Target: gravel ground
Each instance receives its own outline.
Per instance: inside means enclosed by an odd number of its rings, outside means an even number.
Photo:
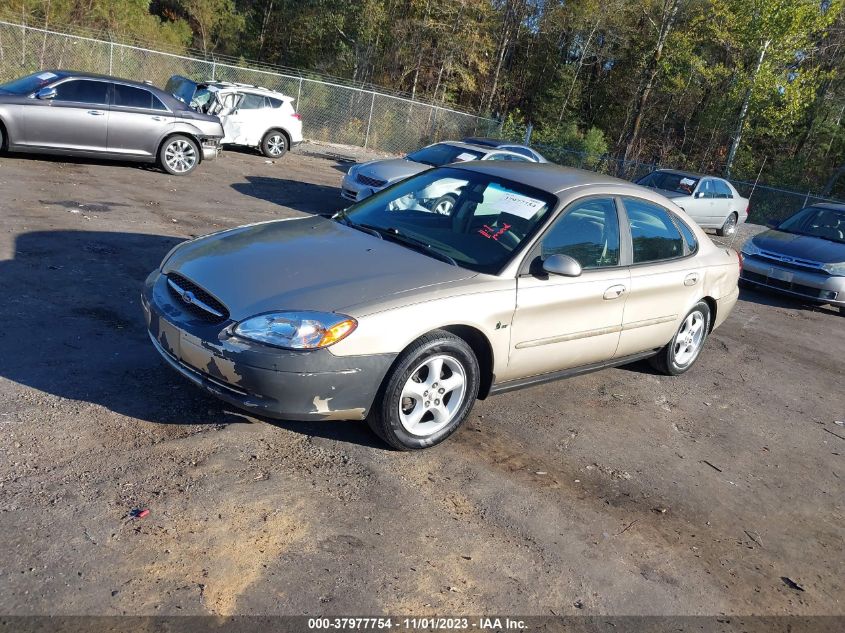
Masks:
[[[728,321],[712,336],[695,369],[680,378],[665,378],[638,364],[498,396],[477,405],[465,427],[441,447],[414,454],[387,451],[360,422],[291,423],[249,418],[195,389],[162,364],[146,338],[138,301],[140,283],[173,244],[186,237],[249,222],[336,210],[343,163],[316,157],[326,148],[308,148],[269,165],[260,155],[231,151],[186,178],[171,177],[144,166],[0,156],[0,518],[0,614],[431,614],[436,613],[609,614],[843,614],[845,432],[843,387],[845,320],[826,308],[810,308],[747,290]],[[150,514],[134,519],[131,512],[144,507]]]

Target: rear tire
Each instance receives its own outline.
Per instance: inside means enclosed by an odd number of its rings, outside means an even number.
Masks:
[[[456,431],[468,416],[476,400],[480,382],[480,369],[473,351],[465,341],[443,330],[436,330],[421,337],[402,352],[387,376],[367,419],[368,424],[378,437],[397,450],[418,450],[440,443]]]
[[[700,354],[709,333],[711,316],[709,305],[704,301],[700,301],[690,311],[684,319],[671,341],[654,356],[649,359],[650,364],[661,373],[673,376],[683,374],[691,368]]]
[[[845,317],[845,306],[841,306],[843,307],[839,307],[839,312],[840,316]]]
[[[201,155],[199,146],[194,140],[187,136],[177,134],[166,139],[159,151],[159,164],[167,173],[177,176],[187,175],[194,171],[199,163]]]
[[[273,159],[282,158],[288,149],[288,142],[284,133],[279,130],[275,129],[267,132],[262,140],[261,147],[262,153],[267,157]]]
[[[736,212],[732,212],[726,219],[722,227],[716,230],[716,234],[719,236],[732,236],[736,232],[737,228],[738,216]]]

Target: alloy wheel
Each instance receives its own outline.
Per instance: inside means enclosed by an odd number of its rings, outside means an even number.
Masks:
[[[273,134],[268,138],[267,145],[268,152],[273,156],[279,156],[285,152],[286,148],[286,143],[284,137],[280,134]]]
[[[455,357],[443,354],[426,359],[413,370],[402,389],[399,404],[399,419],[405,430],[412,435],[420,437],[431,436],[445,427],[453,420],[465,398],[467,377],[463,366]]]
[[[682,324],[675,338],[674,345],[674,359],[676,364],[682,367],[687,365],[695,359],[699,352],[704,339],[705,329],[705,319],[704,314],[696,310],[690,313]]]
[[[186,140],[182,139],[177,139],[170,143],[167,147],[164,154],[164,159],[168,167],[175,172],[184,173],[193,169],[197,162],[197,152],[194,146]]]

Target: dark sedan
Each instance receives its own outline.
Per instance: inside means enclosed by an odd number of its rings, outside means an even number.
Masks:
[[[820,203],[803,209],[780,223],[773,224],[772,229],[749,239],[742,248],[745,264],[740,278],[745,282],[816,303],[838,307],[841,315],[845,316],[845,205],[839,204]]]

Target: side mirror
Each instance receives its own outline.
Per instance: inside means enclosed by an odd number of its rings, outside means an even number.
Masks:
[[[699,192],[696,192],[694,197],[697,199],[700,199],[705,197],[705,192],[701,191],[697,191]]]
[[[778,220],[770,218],[766,221],[766,225],[768,228],[775,229],[779,226],[780,222]]]
[[[580,276],[582,272],[582,268],[579,262],[570,256],[561,254],[554,254],[545,259],[542,267],[545,272],[551,274],[570,277],[576,277]]]
[[[57,92],[55,88],[50,87],[46,87],[41,89],[36,93],[36,97],[41,100],[49,100],[53,99],[57,96]]]

